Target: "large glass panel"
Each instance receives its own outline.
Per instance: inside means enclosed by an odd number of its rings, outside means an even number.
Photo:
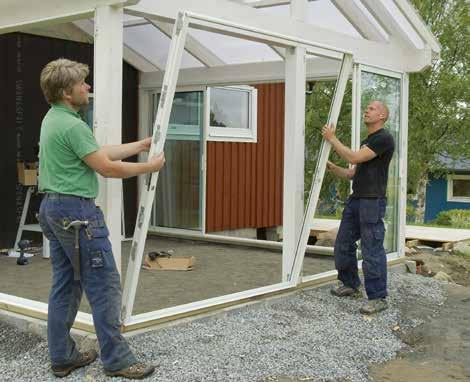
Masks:
[[[378,100],[384,102],[389,109],[390,113],[389,118],[384,127],[393,135],[395,142],[395,152],[389,167],[389,174],[387,188],[387,207],[385,219],[386,233],[384,244],[386,252],[388,253],[397,251],[397,247],[399,195],[399,155],[400,119],[401,79],[380,74],[363,71],[361,73],[361,108],[364,109],[372,100]],[[361,123],[361,140],[367,136],[367,128]]]
[[[174,97],[173,104],[164,151],[166,160],[164,168],[160,171],[153,210],[151,225],[174,228],[201,230],[201,146],[203,115],[202,111],[203,97],[202,91],[194,91],[192,92],[177,92]],[[156,96],[154,104],[154,114],[153,119],[155,119],[159,96]]]

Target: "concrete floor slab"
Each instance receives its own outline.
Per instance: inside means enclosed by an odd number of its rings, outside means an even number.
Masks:
[[[206,242],[158,237],[148,237],[144,253],[157,250],[174,250],[174,256],[194,256],[196,260],[193,271],[159,271],[141,270],[133,313],[138,314],[188,303],[274,284],[281,282],[281,251]],[[42,302],[47,303],[51,280],[50,260],[37,256],[30,259],[30,264],[23,266],[16,265],[16,259],[0,255],[0,292]],[[306,257],[304,264],[304,274],[311,275],[334,269],[333,257]],[[122,264],[124,277],[126,272],[131,243],[125,241],[122,245]],[[87,313],[92,312],[85,296],[79,310]]]

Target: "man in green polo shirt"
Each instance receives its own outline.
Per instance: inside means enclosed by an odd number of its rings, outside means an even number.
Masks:
[[[93,362],[97,356],[96,351],[79,352],[70,334],[81,300],[83,288],[91,305],[94,323],[100,347],[100,354],[106,375],[119,376],[131,379],[142,378],[154,372],[154,366],[138,362],[120,332],[121,283],[108,237],[109,233],[101,210],[93,204],[99,190],[96,172],[105,177],[125,178],[160,170],[165,162],[163,152],[144,163],[125,162],[121,160],[150,149],[151,138],[127,144],[99,147],[90,128],[81,118],[78,111],[87,104],[90,87],[85,81],[89,71],[86,65],[65,59],[58,59],[47,64],[41,73],[40,82],[45,98],[51,107],[41,124],[39,164],[39,190],[45,193],[40,209],[39,219],[42,230],[50,242],[50,248],[53,278],[48,307],[48,343],[53,375],[64,377],[73,370]],[[79,272],[80,280],[74,280],[74,232],[63,228],[75,220],[88,221],[88,226],[80,229],[80,263]]]

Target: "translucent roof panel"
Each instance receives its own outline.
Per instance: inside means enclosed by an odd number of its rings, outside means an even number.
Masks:
[[[266,44],[254,42],[221,34],[204,31],[202,30],[190,29],[190,35],[213,52],[217,56],[227,64],[237,64],[270,61],[278,61],[282,59],[275,51]]]
[[[308,4],[307,18],[306,22],[313,25],[345,34],[355,37],[362,38],[358,31],[354,27],[329,0],[318,0],[314,1],[310,1]],[[257,9],[261,12],[280,16],[289,17],[290,13],[290,5],[283,5],[277,6]]]
[[[383,29],[381,25],[376,19],[369,11],[360,0],[350,0],[354,2],[361,11],[367,18],[375,27],[378,30],[385,40],[388,40],[389,37],[387,32]]]
[[[144,18],[131,15],[124,13],[123,18],[124,22],[129,21],[137,21],[144,20]]]
[[[166,64],[170,45],[170,39],[153,25],[149,24],[125,28],[124,29],[124,43],[151,62],[159,68],[164,69]],[[204,65],[185,51],[182,60],[182,68],[201,67]]]

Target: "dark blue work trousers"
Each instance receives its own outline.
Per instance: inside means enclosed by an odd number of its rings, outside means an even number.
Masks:
[[[386,198],[349,198],[346,202],[334,248],[335,264],[338,274],[338,278],[344,285],[358,289],[361,283],[358,273],[357,246],[356,242],[360,239],[361,243],[361,252],[363,259],[362,269],[363,269],[365,289],[369,299],[383,298],[387,296],[387,267],[386,256],[383,243],[385,234],[384,218],[386,207]]]
[[[108,237],[109,233],[105,223],[102,211],[94,205],[94,200],[58,194],[46,194],[41,204],[39,215],[39,221],[43,232],[50,242],[50,252],[52,267],[52,284],[48,307],[48,345],[52,366],[59,366],[73,363],[79,356],[75,343],[69,334],[77,313],[82,296],[82,287],[86,294],[92,310],[93,320],[100,347],[100,354],[104,368],[110,371],[120,370],[134,364],[136,360],[120,331],[121,284]],[[88,221],[88,227],[80,229],[79,235],[80,251],[80,281],[74,281],[74,271],[73,266],[75,233],[72,228],[66,231],[63,226],[75,220]]]

